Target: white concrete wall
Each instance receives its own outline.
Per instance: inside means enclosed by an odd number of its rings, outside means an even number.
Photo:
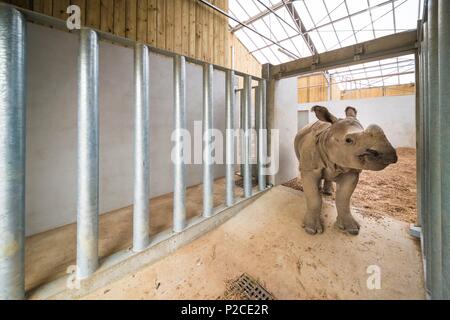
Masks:
[[[371,124],[377,124],[382,128],[394,147],[405,147],[416,148],[415,117],[415,95],[409,95],[407,96],[395,96],[353,100],[342,100],[300,104],[297,110],[310,110],[313,105],[322,105],[327,107],[331,113],[340,118],[345,117],[345,107],[352,106],[356,108],[358,112],[357,116],[362,125],[366,127]],[[313,113],[310,113],[310,123],[318,120]]]
[[[376,124],[382,127],[391,143],[396,147],[410,147],[415,148],[415,96],[400,96],[353,100],[330,101],[302,104],[298,106],[297,99],[297,82],[295,78],[279,80],[276,85],[275,100],[275,116],[274,114],[275,127],[279,129],[280,135],[280,139],[279,148],[280,152],[279,171],[275,178],[275,183],[280,184],[298,176],[298,162],[295,155],[293,144],[298,126],[298,110],[310,110],[313,105],[321,105],[325,106],[334,114],[338,117],[344,117],[345,108],[350,105],[355,107],[358,111],[358,117],[364,127],[370,124]],[[314,122],[318,120],[313,113],[309,113],[309,122]]]
[[[295,77],[277,81],[275,85],[275,99],[274,122],[274,127],[279,129],[279,169],[278,173],[275,177],[275,184],[279,184],[284,182],[297,176],[297,169],[298,167],[296,157],[293,146],[294,144],[294,139],[297,132],[297,80]]]
[[[35,25],[29,24],[28,36],[27,113],[26,234],[31,235],[76,221],[76,168],[77,68],[78,39],[75,35]],[[133,142],[134,120],[133,91],[133,50],[101,42],[100,49],[100,209],[102,213],[121,208],[132,204],[133,194]],[[173,71],[171,59],[155,54],[150,54],[150,86],[151,104],[150,119],[151,197],[171,192],[173,173],[170,155],[172,144],[170,139],[173,125]],[[193,122],[202,120],[202,71],[200,66],[187,64],[187,116],[188,128],[193,134]],[[225,99],[224,94],[225,78],[223,72],[214,72],[214,122],[217,129],[224,130]],[[201,165],[188,165],[187,178],[188,185],[201,184],[202,176]],[[216,164],[215,171],[216,177],[224,176],[224,167]]]

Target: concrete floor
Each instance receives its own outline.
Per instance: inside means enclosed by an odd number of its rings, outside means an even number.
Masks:
[[[26,238],[25,272],[26,290],[30,291],[45,283],[65,275],[68,267],[75,264],[76,256],[76,223],[65,226]],[[132,238],[132,205],[125,208],[100,215],[99,232],[99,253],[101,259],[114,253],[131,246]],[[151,234],[155,234],[170,228],[172,224],[172,193],[155,198],[150,201],[151,220],[150,227]],[[186,199],[187,213],[188,218],[201,214],[202,210],[202,186],[198,185],[187,189]],[[224,179],[222,178],[215,181],[214,188],[214,206],[224,203],[225,188]],[[235,188],[236,196],[243,196],[242,188]]]
[[[300,225],[305,208],[305,199],[301,192],[280,186],[271,190],[226,223],[161,260],[88,295],[85,299],[216,299],[222,296],[226,288],[226,282],[246,272],[258,281],[278,299],[424,299],[423,273],[419,242],[408,235],[408,224],[388,218],[376,219],[355,214],[362,225],[360,235],[355,237],[343,234],[332,226],[336,215],[334,206],[326,205],[323,212],[326,224],[325,234],[313,236],[307,235]],[[377,265],[381,272],[381,289],[369,290],[366,285],[368,277],[367,267]]]

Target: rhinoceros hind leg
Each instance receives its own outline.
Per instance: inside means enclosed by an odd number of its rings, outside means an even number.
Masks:
[[[341,175],[337,181],[336,201],[336,205],[338,214],[336,222],[336,226],[340,229],[352,235],[358,235],[360,227],[359,223],[354,219],[351,213],[350,204],[350,200],[354,190],[355,189],[359,179],[359,174],[351,172]]]
[[[320,216],[322,205],[322,200],[319,188],[320,176],[320,172],[311,171],[306,173],[302,174],[303,180],[303,187],[306,198],[307,206],[307,210],[305,214],[303,222],[303,226],[305,230],[308,234],[312,234],[323,233],[324,229]]]

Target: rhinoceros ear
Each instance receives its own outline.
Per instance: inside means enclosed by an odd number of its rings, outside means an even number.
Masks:
[[[338,120],[334,115],[330,113],[326,107],[316,105],[312,107],[311,111],[315,113],[317,118],[322,121],[332,123],[334,123]]]
[[[356,118],[357,114],[357,110],[354,107],[348,106],[345,111],[346,117],[352,117]]]

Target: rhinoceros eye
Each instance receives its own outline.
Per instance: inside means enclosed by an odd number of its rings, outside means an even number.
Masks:
[[[346,138],[345,141],[347,144],[353,144],[354,142],[354,140],[350,138]]]

